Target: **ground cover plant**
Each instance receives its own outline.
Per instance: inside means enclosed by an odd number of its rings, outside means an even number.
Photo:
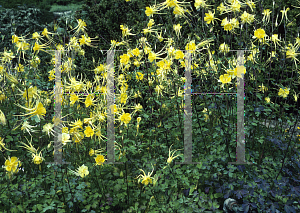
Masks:
[[[248,213],[252,208],[260,212],[297,212],[299,208],[299,154],[297,150],[299,139],[291,137],[297,128],[298,117],[289,116],[283,109],[289,107],[287,100],[297,102],[299,91],[298,83],[299,79],[297,52],[300,38],[295,38],[291,41],[280,41],[274,33],[273,24],[268,21],[269,11],[255,10],[255,3],[232,1],[210,6],[203,1],[193,1],[194,7],[205,15],[197,20],[203,32],[196,36],[196,40],[181,37],[180,33],[185,21],[192,26],[195,22],[189,22],[188,5],[177,1],[167,1],[146,7],[147,27],[139,34],[133,32],[125,23],[119,27],[122,32],[122,41],[111,40],[111,48],[124,51],[115,52],[115,145],[116,161],[124,164],[103,164],[107,158],[106,147],[107,112],[106,94],[107,67],[105,54],[100,58],[88,58],[94,65],[94,69],[85,71],[93,73],[94,81],[89,81],[77,75],[73,57],[85,57],[84,45],[96,49],[96,39],[91,39],[85,31],[86,23],[80,19],[70,23],[65,30],[71,32],[69,41],[64,43],[60,32],[52,33],[45,28],[42,32],[33,32],[31,41],[20,35],[12,35],[13,48],[2,52],[0,72],[1,76],[0,115],[1,128],[0,132],[2,157],[0,162],[3,166],[1,174],[1,211],[6,212],[200,212],[207,210],[221,212],[224,199],[231,197],[237,200]],[[254,95],[256,100],[245,98],[246,161],[255,165],[227,165],[235,160],[236,135],[236,98],[228,95],[192,95],[193,115],[193,162],[203,162],[196,165],[178,165],[173,162],[184,161],[183,152],[184,72],[188,64],[183,49],[189,50],[192,55],[191,66],[194,86],[199,84],[201,91],[192,86],[193,92],[236,92],[237,67],[236,52],[227,51],[246,48],[252,52],[245,52],[244,66],[245,90]],[[39,55],[44,51],[50,56],[48,81],[54,86],[55,72],[55,49],[62,51],[62,91],[71,94],[63,96],[62,115],[67,118],[63,123],[62,150],[64,161],[72,164],[54,165],[45,163],[53,162],[54,110],[54,96],[37,77],[40,62]],[[164,27],[170,29],[170,24],[157,26],[155,15],[165,13],[176,17],[169,37],[163,35]],[[278,118],[278,127],[274,131],[258,124],[265,118],[274,118]],[[281,21],[288,26],[289,22],[285,14],[289,10],[283,9]],[[271,73],[287,77],[274,79],[270,78]],[[291,129],[282,129],[282,123],[290,123]],[[219,16],[217,21],[213,14],[213,7]],[[133,34],[138,34],[138,39],[132,41]],[[223,42],[216,46],[216,40]],[[281,63],[280,57],[287,59]],[[280,67],[284,67],[284,72],[280,72]],[[178,46],[179,41],[185,45]],[[236,36],[239,30],[241,37]]]

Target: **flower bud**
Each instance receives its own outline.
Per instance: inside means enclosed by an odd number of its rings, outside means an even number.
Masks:
[[[0,122],[2,125],[6,125],[6,119],[4,114],[0,109]]]

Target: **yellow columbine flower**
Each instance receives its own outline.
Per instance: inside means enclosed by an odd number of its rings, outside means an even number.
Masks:
[[[4,127],[6,124],[6,119],[4,114],[0,108],[0,122]]]
[[[227,20],[227,16],[226,18],[222,20],[221,26],[223,26],[225,31],[231,31],[233,28],[232,23]]]
[[[41,154],[42,151],[40,151],[39,155],[37,155],[37,151],[39,148],[36,150],[32,145],[27,139],[26,137],[26,139],[29,143],[30,147],[26,144],[22,142],[21,143],[25,145],[25,147],[23,146],[18,146],[21,147],[28,149],[29,151],[32,155],[34,164],[40,164],[44,159]],[[31,139],[32,141],[32,136]]]
[[[154,170],[154,168],[152,164],[153,169],[151,173],[148,172],[148,175],[145,174],[144,170],[140,169],[139,170],[143,172],[144,175],[141,174],[134,179],[137,179],[137,177],[139,182],[141,179],[143,180],[140,182],[146,186],[150,183],[152,184],[152,180],[153,178],[151,176]]]
[[[241,4],[237,1],[232,1],[230,7],[232,11],[236,12],[240,12]]]
[[[286,98],[289,93],[290,88],[289,90],[289,88],[285,88],[284,91],[281,87],[278,93],[278,95],[284,97],[282,98]]]
[[[38,34],[40,33],[34,32],[32,35],[32,39],[39,40],[41,37],[42,36]]]
[[[53,127],[54,129],[54,124],[50,123],[48,123],[44,125],[43,128],[42,132],[45,132],[50,138],[50,134],[52,134],[54,137],[54,133],[53,135],[54,131]]]
[[[129,35],[136,35],[131,33],[130,34],[131,29],[130,31],[126,25],[120,25],[120,29],[122,30],[122,36],[125,37]]]
[[[130,121],[131,119],[131,115],[128,113],[124,113],[120,116],[119,120],[120,120],[127,125]]]
[[[182,150],[180,149],[174,150],[173,153],[170,151],[171,148],[173,144],[172,144],[169,149],[169,156],[167,160],[168,165],[170,165],[173,160],[174,159],[181,155],[181,154],[178,155],[174,157],[173,156],[177,150]],[[164,168],[166,168],[165,166]]]
[[[81,46],[85,44],[86,45],[92,47],[98,47],[96,46],[91,45],[91,38],[89,37],[85,37],[85,35],[81,35],[81,38],[79,39],[80,45]]]
[[[143,80],[143,76],[144,76],[141,72],[137,72],[136,77],[138,80]]]
[[[84,132],[84,133],[86,137],[92,137],[94,134],[94,130],[89,126],[87,126]]]
[[[89,94],[86,98],[85,103],[86,108],[88,108],[90,106],[94,105],[93,101],[94,95]]]
[[[20,162],[17,157],[11,157],[11,159],[9,155],[9,157],[5,162],[5,166],[4,167],[6,170],[7,171],[12,173],[16,172],[18,165],[18,163],[20,167]]]
[[[266,35],[265,31],[263,29],[259,28],[260,29],[255,30],[253,38],[259,39],[261,41],[262,38],[264,41],[264,38]]]
[[[173,29],[175,30],[177,38],[178,37],[180,36],[180,29],[183,27],[179,24],[175,25],[173,25]]]
[[[88,175],[89,174],[88,167],[83,164],[82,166],[78,168],[76,172],[75,172],[70,169],[69,169],[71,173],[72,173],[78,176],[81,176],[82,178]]]
[[[16,116],[22,116],[31,115],[30,117],[37,115],[39,118],[42,114],[42,116],[45,116],[46,112],[46,109],[44,108],[42,103],[40,102],[38,102],[36,107],[34,108],[26,108],[18,104],[15,104],[18,106],[29,111],[33,111],[27,114],[21,115],[13,115]]]
[[[225,43],[225,42],[221,44],[220,43],[219,50],[224,53],[228,53],[230,49],[228,45],[226,44]]]
[[[266,97],[265,100],[267,103],[271,103],[269,102],[273,103],[271,102],[269,97]]]
[[[161,10],[157,9],[157,7],[155,6],[149,6],[151,7],[146,7],[145,14],[148,16],[150,16],[150,18],[155,14],[165,14],[163,13],[157,13]]]
[[[10,150],[5,147],[5,143],[3,142],[4,140],[5,139],[0,137],[0,151],[2,151],[2,146],[5,150],[12,151],[18,151],[16,150]]]
[[[200,7],[203,8],[208,8],[210,6],[214,6],[212,5],[207,5],[205,0],[195,0],[195,1],[194,5],[196,9],[197,11]]]
[[[75,38],[79,33],[81,30],[82,32],[85,33],[87,32],[85,31],[86,29],[85,27],[87,26],[85,22],[81,19],[79,19],[78,20],[77,19],[78,25],[73,29],[70,31],[76,30],[76,31],[73,35]]]
[[[279,39],[278,38],[278,34],[273,34],[271,38],[272,42],[274,42],[275,46],[275,52],[276,50],[276,45],[280,46],[281,47],[278,42],[281,40]]]
[[[231,77],[229,77],[229,74],[223,74],[225,75],[221,75],[219,80],[218,81],[218,82],[222,82],[222,84],[225,84],[230,82],[231,81]]]
[[[286,10],[284,6],[284,10],[279,11],[282,13],[282,17],[281,21],[279,25],[280,25],[284,17],[286,18],[286,21],[289,21],[287,17],[287,12],[291,9],[287,8]]]
[[[208,13],[205,13],[206,17],[204,17],[204,22],[205,20],[208,25],[209,23],[210,25],[211,21],[214,26],[214,21],[217,20],[221,20],[219,19],[214,17],[215,12],[215,8],[214,10],[214,13],[212,13],[209,9]]]
[[[269,89],[263,85],[263,84],[262,82],[262,86],[258,86],[261,88],[257,90],[264,92],[263,93]]]
[[[299,61],[296,57],[296,55],[297,57],[300,53],[296,53],[295,46],[294,46],[290,44],[286,53],[286,58],[290,58],[294,60],[296,67],[297,70],[297,65],[296,61],[300,62]]]
[[[70,102],[71,100],[70,104],[72,105],[76,104],[74,103],[79,100],[79,97],[74,93],[73,92],[70,96]]]
[[[270,20],[270,14],[273,12],[269,10],[271,9],[264,9],[263,13],[262,14],[264,15],[263,20],[264,24],[266,21],[266,24],[268,24]]]
[[[14,54],[10,49],[8,53],[6,50],[6,47],[4,51],[2,54],[3,55],[2,58],[2,62],[5,62],[3,63],[8,62],[9,62],[14,58],[15,58]]]
[[[51,42],[49,40],[49,44],[48,42],[45,44],[39,45],[38,42],[35,42],[35,44],[33,48],[35,54],[36,50],[37,51],[37,55],[38,54],[40,50],[45,52],[47,51],[42,50],[47,47],[47,44],[48,46]]]
[[[220,15],[221,15],[228,10],[226,6],[224,6],[224,3],[221,3],[217,8],[218,11],[220,11]],[[195,6],[196,8],[196,5]]]
[[[96,156],[98,157],[94,158],[96,162],[95,165],[99,165],[102,166],[106,159],[105,159],[103,155],[98,155]]]
[[[81,128],[82,129],[83,122],[82,124],[81,120],[76,120],[75,122],[71,122],[73,123],[68,126],[71,126],[75,129]]]
[[[253,13],[253,8],[256,8],[255,5],[254,1],[253,3],[252,0],[247,0],[246,4],[250,7],[250,8]]]
[[[299,92],[297,96],[296,91],[294,95],[293,96],[296,103],[298,98],[298,97],[300,93]]]

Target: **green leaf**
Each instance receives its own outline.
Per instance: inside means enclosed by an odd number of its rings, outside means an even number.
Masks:
[[[217,198],[222,197],[222,193],[216,193],[215,195],[214,193],[214,198]],[[217,208],[218,208],[218,207],[217,206]]]
[[[40,204],[37,204],[36,206],[39,211],[41,211],[43,208],[44,207]]]
[[[20,205],[17,206],[20,211],[23,211],[23,207]]]

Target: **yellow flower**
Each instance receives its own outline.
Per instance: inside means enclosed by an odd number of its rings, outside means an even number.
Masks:
[[[152,180],[153,178],[151,176],[154,170],[154,168],[152,164],[153,169],[151,173],[148,172],[148,175],[145,174],[144,170],[140,169],[139,170],[143,172],[144,175],[141,174],[134,179],[137,179],[138,177],[138,181],[143,180],[140,182],[146,186],[150,183],[152,184]]]
[[[2,146],[5,150],[12,151],[18,151],[16,150],[10,150],[6,148],[5,149],[5,144],[3,143],[4,139],[3,137],[3,140],[0,136],[0,151],[2,151]]]
[[[131,119],[131,115],[128,113],[124,113],[120,116],[119,120],[120,120],[127,125],[130,121]]]
[[[195,0],[195,1],[194,5],[197,10],[201,7],[202,8],[206,8],[210,6],[214,6],[212,5],[207,5],[205,0]]]
[[[284,91],[281,87],[278,93],[278,95],[284,97],[282,98],[286,98],[289,93],[290,88],[289,90],[289,88],[285,88]]]
[[[232,11],[236,12],[240,12],[240,10],[241,4],[237,1],[232,1],[231,5],[230,6]]]
[[[98,155],[96,156],[98,157],[94,158],[96,162],[96,165],[101,165],[99,166],[103,165],[104,161],[105,163],[105,159],[103,155]]]
[[[70,139],[70,135],[67,133],[63,132],[62,135],[62,144],[65,145],[66,145],[67,142],[71,142],[72,141],[68,139]]]
[[[21,147],[28,149],[29,151],[32,155],[33,160],[34,164],[38,164],[42,163],[42,162],[44,159],[41,154],[41,150],[38,156],[37,153],[37,151],[39,148],[36,150],[32,145],[27,139],[27,138],[25,139],[29,142],[30,146],[30,147],[26,144],[22,142],[21,143],[25,145],[25,147],[23,146],[18,146]],[[32,136],[31,139],[32,141]]]
[[[6,124],[6,119],[4,114],[0,108],[0,122],[4,127]]]
[[[223,3],[221,3],[220,6],[217,7],[217,10],[220,11],[220,15],[222,15],[226,10],[227,12],[227,7],[223,5],[225,4]],[[195,5],[195,7],[196,7],[196,6]]]
[[[263,37],[267,36],[266,35],[265,31],[263,29],[259,28],[260,29],[255,30],[253,38],[256,38],[260,40],[265,38]]]
[[[170,151],[171,148],[173,144],[172,144],[169,149],[169,156],[167,160],[167,163],[170,165],[173,160],[174,159],[181,155],[181,154],[178,155],[174,157],[173,156],[177,150],[182,150],[180,149],[174,150],[173,153]]]
[[[241,67],[236,67],[234,70],[234,75],[240,78],[242,78],[241,73],[242,75],[242,71],[245,75],[246,71],[246,68],[243,66],[239,66]]]
[[[18,67],[15,69],[19,72],[24,72],[24,66],[22,64],[18,64]]]
[[[88,167],[83,164],[82,166],[78,168],[76,172],[75,172],[70,169],[69,169],[71,173],[72,173],[78,176],[81,176],[82,178],[88,175],[89,174]]]
[[[76,30],[76,31],[73,35],[75,38],[79,33],[81,31],[84,33],[86,33],[85,29],[86,29],[85,27],[87,26],[85,22],[81,19],[79,19],[77,20],[78,24],[74,29],[73,29],[70,31]]]
[[[50,138],[50,132],[54,137],[54,129],[53,131],[54,124],[50,123],[48,123],[44,125],[43,128],[42,132],[45,132]]]
[[[73,123],[68,126],[71,126],[76,129],[79,128],[83,129],[82,128],[83,122],[82,124],[81,120],[76,120],[76,122],[71,122]]]
[[[137,48],[136,48],[132,50],[131,53],[136,56],[139,56],[140,54],[140,50]]]
[[[16,172],[18,165],[18,163],[20,167],[20,162],[17,157],[11,157],[11,159],[9,155],[9,157],[5,162],[5,166],[4,167],[6,170],[7,171],[12,173]]]
[[[244,12],[240,17],[242,21],[243,25],[245,23],[251,24],[252,23],[254,19],[254,15],[252,15],[248,13],[245,11]]]
[[[92,105],[94,105],[93,101],[94,95],[89,94],[86,98],[85,103],[85,107],[87,108]]]
[[[271,9],[264,9],[263,13],[262,14],[264,15],[263,20],[264,23],[265,21],[267,25],[268,24],[270,20],[270,14],[273,13],[269,10]]]
[[[85,44],[86,45],[92,47],[98,47],[96,46],[91,45],[91,38],[90,37],[86,37],[83,35],[82,34],[80,40],[79,38],[80,46],[81,46]]]
[[[143,76],[144,76],[141,72],[137,72],[136,78],[139,80],[143,80]]]
[[[70,102],[71,100],[70,104],[72,105],[76,104],[74,103],[79,100],[79,97],[74,93],[73,92],[70,96]]]
[[[220,44],[219,50],[224,53],[228,53],[230,49],[228,45],[226,43],[225,45],[225,41],[224,43]]]
[[[120,63],[123,65],[127,65],[128,64],[130,60],[130,56],[128,54],[124,54],[120,56]]]
[[[18,43],[19,39],[19,37],[15,35],[12,35],[12,43]]]
[[[263,84],[262,82],[262,86],[258,86],[261,88],[257,90],[264,92],[263,93],[269,89],[263,85]]]
[[[142,104],[141,106],[139,102],[137,105],[136,104],[134,108],[136,113],[136,111],[142,111],[140,110],[144,108],[143,107]]]
[[[126,103],[128,97],[126,93],[121,93],[120,98],[120,102],[124,104]]]
[[[295,102],[297,102],[297,101],[299,94],[299,92],[297,96],[296,92],[293,97],[294,97]]]
[[[157,85],[155,89],[154,88],[155,92],[156,90],[157,96],[162,95],[162,90],[164,89],[163,85]]]
[[[223,74],[225,75],[221,75],[219,80],[218,81],[218,82],[222,82],[222,84],[225,84],[230,82],[231,81],[231,77],[229,77],[229,74]]]
[[[196,49],[195,41],[193,41],[195,40],[191,41],[186,45],[185,50],[190,50],[191,55]]]
[[[173,25],[173,28],[175,31],[178,38],[180,34],[180,29],[183,27],[179,24],[175,25]]]
[[[275,52],[276,50],[276,45],[279,45],[280,46],[278,42],[281,40],[279,39],[278,38],[278,34],[273,34],[271,38],[272,42],[274,42],[275,46]]]
[[[296,57],[296,55],[297,57],[300,53],[296,53],[295,46],[294,46],[291,44],[290,43],[288,49],[286,53],[286,58],[290,58],[294,60],[296,67],[297,69],[297,65],[296,61],[300,62],[299,61]]]
[[[89,126],[87,126],[84,132],[84,133],[86,137],[92,137],[94,134],[94,130]]]
[[[247,0],[246,4],[250,7],[250,8],[253,13],[253,9],[254,8],[256,8],[255,5],[254,1],[253,3],[252,0],[248,1],[250,0]],[[252,8],[252,7],[253,7],[253,8]]]
[[[44,44],[40,45],[39,46],[38,42],[35,42],[35,44],[33,48],[35,54],[36,50],[38,55],[39,51],[40,50],[41,50],[45,52],[43,49],[47,47],[48,44],[49,46],[50,40],[49,43]]]
[[[289,21],[287,17],[287,12],[291,9],[287,8],[286,10],[284,6],[284,10],[279,11],[282,13],[282,17],[281,21],[279,25],[280,25],[285,15],[286,21]]]
[[[156,6],[149,6],[151,7],[146,7],[145,14],[148,16],[150,16],[150,18],[155,14],[164,14],[162,13],[158,13],[159,11]]]
[[[204,22],[205,20],[208,25],[209,23],[210,25],[211,21],[214,26],[214,20],[219,20],[221,19],[214,18],[215,10],[214,8],[214,13],[212,13],[209,9],[208,13],[205,13],[206,17],[204,17]]]
[[[136,35],[129,32],[132,30],[127,29],[129,28],[125,26],[127,25],[120,25],[120,29],[122,30],[122,36],[124,37],[130,35]]]
[[[221,26],[225,27],[224,28],[224,30],[229,31],[231,31],[233,28],[232,23],[227,20],[227,16],[226,18],[222,20]]]
[[[29,111],[33,111],[27,114],[21,115],[13,115],[16,116],[22,116],[31,115],[30,117],[37,115],[38,117],[42,115],[43,116],[45,116],[46,112],[46,109],[44,108],[42,103],[40,102],[38,102],[37,106],[34,108],[26,108],[18,104],[15,104],[18,106]]]
[[[2,62],[5,62],[3,63],[8,62],[9,62],[14,58],[16,57],[14,56],[13,51],[12,53],[10,49],[9,52],[6,51],[6,47],[4,51],[2,54],[3,55],[2,58]]]

